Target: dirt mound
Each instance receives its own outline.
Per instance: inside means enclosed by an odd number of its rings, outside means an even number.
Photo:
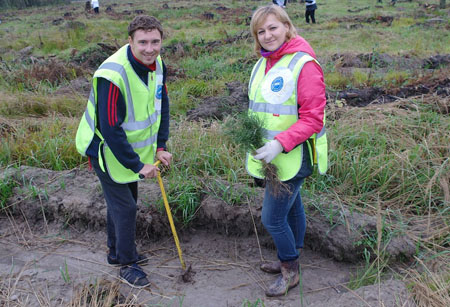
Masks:
[[[80,51],[76,50],[73,50],[72,57],[71,61],[77,64],[80,64],[82,68],[88,69],[91,71],[95,71],[104,60],[105,60],[116,51],[120,48],[117,46],[110,46],[102,43],[98,43],[98,44],[94,46],[90,46],[85,49]]]
[[[385,88],[373,87],[358,89],[351,89],[343,91],[327,91],[327,100],[332,101],[341,100],[347,105],[352,106],[363,107],[372,104],[383,104],[392,102],[404,98],[423,95],[435,95],[442,98],[448,97],[450,93],[450,78],[442,76],[431,76],[427,78],[422,78],[412,82],[412,84],[404,87],[388,89]]]
[[[187,113],[188,120],[213,119],[218,119],[220,120],[224,118],[228,115],[240,113],[248,108],[248,91],[247,86],[237,81],[235,82],[226,83],[227,87],[228,95],[224,96],[219,96],[206,98],[199,106],[194,109],[189,110]]]
[[[102,229],[105,225],[106,208],[98,181],[93,172],[78,170],[59,172],[24,166],[19,170],[8,169],[9,175],[21,181],[25,188],[30,187],[33,192],[32,197],[18,193],[10,200],[14,204],[12,214],[24,215],[30,222],[36,223],[42,220],[51,221],[56,220],[66,223],[76,224],[80,227],[88,227],[94,230]],[[333,200],[321,195],[321,203],[307,207],[308,225],[306,236],[311,248],[326,254],[338,260],[357,262],[364,258],[364,249],[373,249],[370,240],[362,241],[367,235],[376,233],[376,217],[371,216],[333,204]],[[264,241],[268,236],[261,222],[261,209],[263,190],[259,188],[254,188],[254,193],[249,196],[249,187],[239,184],[231,186],[226,182],[222,182],[221,186],[240,195],[245,195],[240,202],[232,205],[226,202],[226,195],[211,190],[211,185],[205,188],[197,213],[190,226],[195,229],[205,229],[227,235],[248,236],[254,234],[256,229]],[[147,182],[140,183],[141,204],[147,204],[139,206],[139,212],[137,222],[138,238],[157,240],[160,236],[170,234],[167,219],[162,211],[153,206],[162,198],[157,183]],[[385,243],[385,251],[393,258],[409,259],[415,252],[414,244],[405,236],[392,236]],[[305,197],[305,204],[316,202],[309,199]],[[327,212],[335,212],[331,217]],[[389,221],[394,226],[396,221]],[[41,195],[45,192],[45,198]]]
[[[175,41],[167,45],[162,48],[162,53],[169,54],[172,59],[175,55],[175,59],[183,56],[188,53],[191,55],[205,52],[209,52],[216,48],[219,48],[227,44],[232,44],[239,41],[248,39],[252,36],[249,31],[243,31],[238,34],[233,36],[229,35],[225,29],[220,29],[220,34],[224,38],[219,40],[205,41],[202,38],[200,41],[196,41],[191,44],[185,42],[179,41]],[[253,62],[256,60],[252,58],[247,58],[243,61],[249,61]]]
[[[438,54],[427,58],[420,58],[408,55],[402,56],[394,56],[389,54],[376,52],[369,53],[354,54],[346,53],[337,53],[331,56],[331,60],[337,68],[347,67],[364,68],[372,68],[376,69],[385,68],[394,68],[404,70],[431,69],[437,69],[446,66],[450,63],[450,54],[442,55]]]
[[[59,88],[55,91],[55,95],[77,95],[85,97],[89,97],[88,96],[90,92],[91,85],[89,81],[84,77],[80,77],[75,79],[70,81],[70,82],[67,86],[63,86]]]

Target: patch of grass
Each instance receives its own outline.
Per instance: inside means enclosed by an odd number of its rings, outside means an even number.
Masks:
[[[385,203],[418,214],[436,210],[442,210],[444,202],[444,196],[442,188],[437,180],[431,180],[434,176],[440,178],[450,170],[448,162],[449,149],[437,144],[448,144],[450,140],[450,122],[433,112],[427,112],[425,104],[414,103],[416,110],[404,111],[403,106],[413,109],[410,101],[403,104],[390,107],[385,106],[381,112],[369,109],[355,109],[349,112],[328,130],[332,144],[330,152],[330,160],[340,162],[330,164],[329,174],[334,178],[337,192],[344,197],[357,197],[357,202],[364,206],[374,201],[379,194]],[[430,206],[430,193],[433,195]]]
[[[19,117],[25,114],[29,116],[51,116],[55,114],[59,114],[68,118],[74,119],[81,115],[85,109],[87,98],[80,95],[53,95],[49,96],[46,94],[32,94],[28,92],[18,93],[11,93],[3,92],[3,96],[0,100],[2,102],[0,106],[0,115],[7,117]]]
[[[253,302],[253,301],[246,299],[243,301],[241,307],[263,307],[265,306],[264,301],[258,298],[257,300]]]
[[[38,120],[16,121],[15,130],[12,134],[2,140],[2,145],[0,148],[0,165],[4,166],[13,164],[24,165],[46,168],[54,170],[61,170],[70,169],[79,165],[82,159],[75,147],[74,141],[78,120],[72,118],[56,117]]]
[[[354,70],[352,74],[351,80],[354,87],[364,87],[368,85],[369,79],[369,75],[366,73],[359,70]]]
[[[170,93],[172,100],[173,112],[178,114],[183,113],[197,106],[201,102],[202,98],[218,95],[216,94],[225,87],[222,81],[209,81],[198,79],[190,79],[188,80],[180,80],[173,83],[170,88]]]
[[[68,269],[67,261],[65,259],[64,261],[64,265],[62,266],[60,266],[60,271],[62,278],[64,281],[64,283],[69,284],[71,280],[70,275]]]
[[[181,222],[185,225],[187,225],[194,219],[197,209],[200,204],[201,188],[197,178],[194,178],[185,172],[180,171],[182,170],[172,168],[167,178],[168,184],[165,185],[166,196],[169,204],[172,208],[172,212],[174,219],[181,218]],[[164,210],[164,204],[162,198],[158,204],[158,206],[160,211]]]
[[[448,255],[439,261],[434,260],[428,261],[416,258],[418,266],[407,270],[407,281],[409,290],[413,293],[416,304],[422,307],[428,306],[433,307],[447,306],[450,301],[450,295],[449,291],[450,285],[450,273],[448,269]]]
[[[168,143],[170,150],[174,155],[174,163],[173,167],[182,170],[186,170],[192,177],[215,176],[227,179],[236,176],[240,178],[244,177],[245,171],[243,167],[243,158],[237,147],[226,138],[221,131],[222,127],[220,123],[212,122],[190,122],[180,119],[171,131],[171,137]]]
[[[417,21],[414,18],[410,17],[402,17],[394,19],[392,23],[392,27],[405,27],[415,25]]]
[[[73,307],[91,306],[95,307],[106,306],[113,306],[120,305],[124,304],[128,306],[134,305],[135,301],[135,297],[126,298],[122,295],[121,295],[119,290],[120,286],[120,282],[113,282],[101,279],[103,280],[98,280],[78,286],[68,306]]]
[[[247,202],[248,198],[255,193],[253,189],[247,186],[235,187],[229,180],[225,181],[215,178],[207,178],[204,180],[204,184],[207,190],[213,195],[217,197],[222,200],[229,205],[239,205]]]
[[[226,181],[235,182],[238,180],[245,182],[250,180],[244,168],[242,156],[234,144],[229,142],[223,135],[219,123],[189,122],[180,119],[175,127],[171,129],[172,136],[168,143],[169,151],[175,156],[170,170],[164,174],[166,192],[169,204],[172,206],[174,215],[179,216],[184,224],[188,224],[193,218],[200,202],[201,195],[205,193],[204,185],[208,183],[210,179],[204,178],[219,178]],[[233,202],[239,198],[240,194],[228,192],[228,198]],[[163,210],[163,204],[161,200],[160,205],[160,210]]]
[[[391,88],[395,88],[404,86],[410,78],[411,76],[410,74],[404,71],[390,71],[385,74],[384,79],[386,87]]]
[[[0,178],[0,209],[4,209],[6,207],[8,199],[13,195],[13,189],[18,186],[18,183],[14,180],[12,178],[8,177],[9,178]]]
[[[356,273],[351,275],[350,281],[347,286],[351,289],[355,290],[363,286],[372,285],[381,281],[380,277],[384,274],[380,274],[384,268],[388,263],[384,263],[382,268],[377,266],[377,261],[370,262],[371,257],[370,252],[365,248],[364,253],[365,264],[363,268],[357,269]]]
[[[326,73],[324,77],[326,85],[331,88],[337,90],[342,90],[346,88],[350,83],[351,85],[351,81],[350,79],[339,72],[329,72],[331,73]]]
[[[0,71],[5,71],[5,74],[0,77],[0,83],[5,85],[5,88],[12,92],[22,92],[27,91],[46,94],[50,94],[51,93],[60,86],[65,84],[70,80],[76,79],[84,74],[82,69],[76,66],[59,61],[51,60],[34,63],[25,63],[19,66],[18,65],[3,67],[5,68],[0,67]]]

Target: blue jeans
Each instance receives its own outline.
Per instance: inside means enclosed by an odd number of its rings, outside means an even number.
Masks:
[[[299,257],[298,249],[303,247],[304,238],[306,229],[306,218],[300,192],[300,188],[305,178],[299,178],[285,183],[288,184],[289,188],[292,193],[284,192],[279,197],[274,197],[269,184],[267,182],[263,204],[262,213],[262,222],[266,229],[272,237],[276,246],[278,258],[283,262],[295,260]]]
[[[267,181],[265,191],[262,212],[262,223],[273,239],[277,249],[277,255],[280,261],[285,262],[294,260],[299,257],[298,249],[303,248],[306,229],[306,218],[304,208],[301,197],[300,190],[305,178],[309,176],[312,172],[312,167],[309,160],[309,152],[305,149],[308,147],[304,145],[302,166],[298,174],[293,178],[282,183],[287,185],[289,192],[284,190],[275,197],[271,191],[273,189]]]

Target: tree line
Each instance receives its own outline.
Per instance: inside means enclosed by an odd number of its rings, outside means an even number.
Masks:
[[[0,0],[0,7],[3,8],[25,8],[35,6],[39,6],[56,4],[61,3],[70,3],[70,0]]]

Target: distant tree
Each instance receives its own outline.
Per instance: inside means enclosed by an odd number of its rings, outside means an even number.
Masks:
[[[23,8],[35,6],[40,6],[56,4],[61,3],[70,3],[70,0],[0,0],[0,7],[5,8]]]

